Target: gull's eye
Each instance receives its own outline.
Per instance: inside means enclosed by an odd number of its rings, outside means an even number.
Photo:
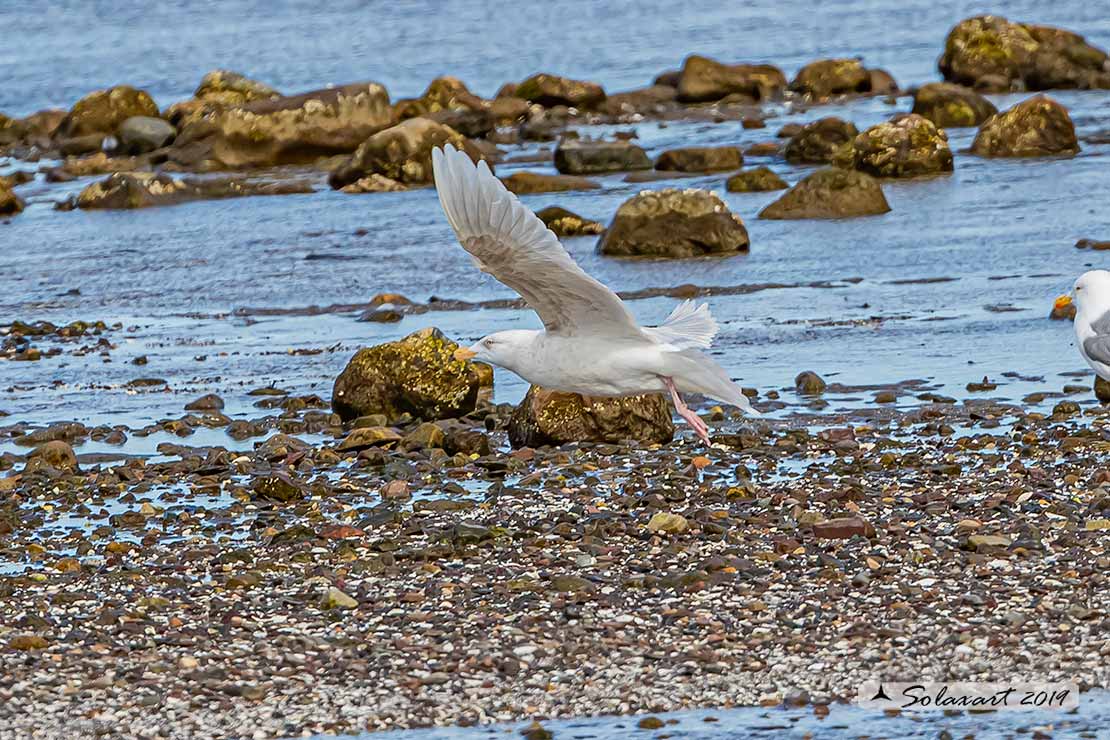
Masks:
[[[495,340],[491,339],[492,338],[488,338],[483,341],[483,344],[487,347],[491,347],[495,344]]]

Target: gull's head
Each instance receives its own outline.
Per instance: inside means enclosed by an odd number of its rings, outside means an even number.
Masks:
[[[1074,301],[1077,311],[1082,312],[1085,308],[1098,311],[1110,308],[1110,271],[1104,270],[1093,270],[1085,273],[1076,280],[1071,296],[1062,296],[1057,299],[1057,306],[1064,302],[1065,307],[1068,302]]]
[[[538,332],[527,330],[509,330],[490,334],[468,348],[460,347],[454,354],[454,358],[461,361],[472,360],[484,362],[510,370],[514,370],[519,366],[521,358],[533,351],[533,342]]]

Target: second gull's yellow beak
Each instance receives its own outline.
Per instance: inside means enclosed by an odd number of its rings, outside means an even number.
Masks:
[[[1054,301],[1054,309],[1058,311],[1062,310],[1068,307],[1073,301],[1070,295],[1061,295]]]
[[[475,352],[467,348],[459,347],[453,354],[454,359],[458,361],[465,361],[473,359],[476,355]]]

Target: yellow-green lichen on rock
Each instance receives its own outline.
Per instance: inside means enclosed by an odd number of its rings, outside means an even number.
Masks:
[[[945,133],[925,117],[913,113],[900,115],[889,121],[878,124],[857,135],[853,141],[851,149],[844,154],[843,158],[834,160],[837,165],[856,169],[878,177],[909,177],[953,171],[953,156]]]
[[[375,134],[362,143],[349,159],[332,172],[328,182],[335,188],[341,188],[375,173],[404,184],[427,184],[433,182],[432,153],[434,149],[449,144],[466,153],[476,162],[484,158],[482,152],[464,136],[451,128],[426,118],[419,117],[409,119]]]
[[[545,107],[564,106],[589,109],[596,107],[605,101],[606,97],[604,89],[596,83],[576,80],[544,73],[539,73],[528,78],[515,87],[515,96]]]
[[[815,99],[823,99],[834,95],[870,92],[871,75],[859,59],[824,59],[805,65],[794,78],[789,87],[791,91],[807,95]]]
[[[747,230],[741,218],[730,211],[720,197],[708,190],[668,188],[656,191],[644,191],[624,202],[619,208],[597,247],[599,253],[614,256],[640,256],[684,258],[720,253],[732,253],[749,250],[750,241]]]
[[[549,206],[536,212],[537,217],[558,237],[569,237],[602,234],[606,228],[601,224],[584,218],[566,209],[556,206]]]
[[[779,198],[760,212],[759,217],[770,219],[826,219],[856,217],[882,214],[891,211],[879,182],[868,174],[854,170],[831,167],[817,170],[796,184]]]
[[[700,55],[691,55],[686,59],[679,75],[677,89],[677,100],[686,103],[714,102],[731,95],[745,96],[756,102],[780,97],[787,87],[787,79],[780,69],[771,65],[751,64],[728,65]]]
[[[664,395],[650,394],[621,398],[587,398],[578,394],[555,391],[532,385],[525,397],[513,412],[508,428],[510,443],[515,447],[535,447],[587,441],[616,443],[625,440],[653,443],[665,443],[673,439],[674,431],[670,405]]]
[[[971,147],[971,153],[985,157],[1016,157],[1069,156],[1078,153],[1079,147],[1074,125],[1065,107],[1048,96],[1037,95],[1019,103],[1007,110],[992,117],[983,123]]]
[[[132,116],[159,117],[159,111],[152,98],[144,91],[128,86],[117,86],[112,88],[93,92],[80,99],[58,125],[54,135],[61,138],[71,138],[93,134],[114,134],[121,123]]]
[[[436,329],[429,327],[416,332],[400,340],[362,349],[355,354],[335,382],[332,399],[333,410],[345,421],[373,414],[383,414],[391,421],[407,413],[428,421],[462,416],[474,410],[482,382],[482,376],[471,363],[455,360],[453,354],[459,346]]]
[[[795,164],[819,164],[831,162],[844,148],[849,146],[859,132],[854,124],[836,117],[824,117],[803,126],[788,142],[784,150],[786,160]]]
[[[941,128],[952,128],[977,126],[997,112],[997,107],[983,96],[967,87],[951,83],[939,82],[925,84],[916,90],[912,112],[925,117]]]

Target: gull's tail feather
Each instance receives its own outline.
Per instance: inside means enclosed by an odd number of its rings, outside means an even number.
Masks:
[[[672,346],[675,350],[698,349],[708,349],[719,330],[719,326],[711,314],[708,304],[697,304],[690,300],[686,300],[678,305],[659,327],[645,327],[644,331],[659,343]]]
[[[680,391],[698,393],[716,400],[739,408],[747,414],[754,416],[763,415],[753,407],[738,385],[732,381],[725,370],[711,358],[695,349],[688,349],[680,352],[664,353],[666,367],[664,373],[671,377]]]

